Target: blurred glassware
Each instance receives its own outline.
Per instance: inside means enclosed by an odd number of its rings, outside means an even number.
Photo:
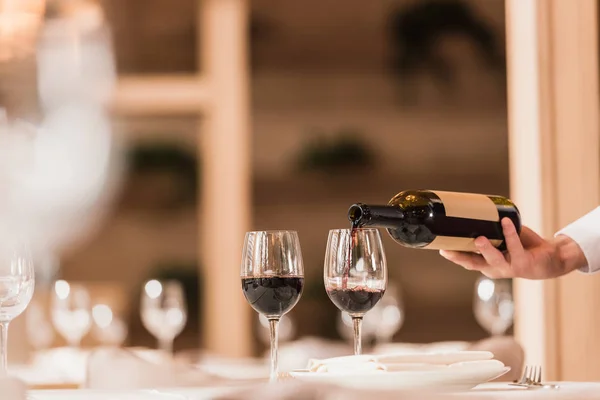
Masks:
[[[366,314],[365,321],[368,331],[373,332],[372,334],[377,344],[383,344],[391,342],[394,336],[401,328],[404,322],[404,306],[401,295],[401,291],[397,285],[388,283],[386,294],[371,312],[373,315]]]
[[[32,258],[28,251],[19,248],[14,251],[0,251],[0,375],[6,375],[7,371],[7,339],[9,323],[26,310],[32,298],[35,284],[34,275],[34,268]]]
[[[142,293],[141,306],[141,317],[144,327],[158,340],[159,348],[160,349],[172,355],[174,339],[183,331],[187,321],[187,307],[183,289],[180,282],[172,280],[163,281],[151,280],[145,283]]]
[[[40,300],[34,298],[30,304],[25,314],[26,322],[26,333],[30,344],[34,349],[36,351],[41,351],[50,348],[55,338],[55,332],[48,315]]]
[[[476,280],[473,307],[475,317],[480,326],[490,333],[493,336],[503,335],[510,328],[513,323],[514,311],[514,304],[512,290],[512,283],[510,279],[491,279],[482,275]]]
[[[3,194],[0,204],[0,246],[10,248],[17,239],[26,238],[36,260],[46,254],[54,254],[78,240],[84,240],[86,235],[107,211],[107,205],[116,190],[121,170],[115,147],[108,110],[116,76],[110,33],[105,24],[98,3],[79,0],[55,0],[44,2],[29,0],[3,0],[0,5],[0,190]],[[25,42],[31,47],[27,57],[23,57]]]
[[[64,280],[55,281],[54,290],[52,294],[51,309],[52,322],[56,330],[67,342],[70,347],[75,348],[79,347],[82,339],[90,330],[92,325],[91,310],[91,302],[89,294],[86,288],[78,284],[71,284]]]
[[[283,343],[289,341],[294,337],[296,330],[295,324],[292,318],[288,314],[284,314],[280,319],[279,323],[278,338],[279,343]],[[259,338],[262,343],[269,345],[270,343],[270,327],[268,318],[262,314],[258,314],[259,323]]]
[[[125,323],[122,319],[115,315],[111,307],[105,304],[96,304],[92,309],[92,317],[94,322],[94,326],[92,332],[95,338],[103,344],[118,347],[122,346],[127,336],[127,327]]]
[[[394,336],[401,328],[404,322],[404,307],[400,289],[396,284],[388,282],[385,296],[381,300],[370,312],[366,314],[363,320],[363,343],[367,343],[379,345],[391,342]],[[353,336],[353,322],[351,316],[346,312],[340,312],[340,317],[337,323],[337,329],[340,336],[346,340],[352,340]]]

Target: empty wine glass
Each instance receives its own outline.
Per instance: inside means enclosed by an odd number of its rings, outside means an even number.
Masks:
[[[80,346],[82,338],[90,331],[92,323],[91,314],[91,302],[89,294],[86,288],[79,284],[70,283],[64,280],[59,280],[55,282],[52,300],[51,311],[53,325],[58,333],[67,341],[69,347],[76,348]]]
[[[9,250],[3,249],[0,252],[0,375],[7,375],[7,339],[9,323],[26,310],[32,298],[34,290],[34,268],[31,255],[27,251],[21,250]]]
[[[141,310],[141,318],[144,326],[158,341],[159,349],[171,354],[173,353],[173,344],[174,340],[183,330],[187,322],[187,306],[184,291],[180,282],[173,280],[162,281],[154,280],[150,280],[145,285],[142,293]]]
[[[503,335],[509,329],[513,322],[514,312],[514,304],[512,292],[512,285],[510,279],[492,279],[482,276],[476,281],[473,307],[475,317],[478,323],[493,336]]]
[[[121,346],[127,337],[127,327],[124,321],[113,313],[113,311],[111,307],[105,304],[96,304],[92,309],[92,316],[94,323],[93,334],[100,342],[112,346]]]
[[[354,354],[359,355],[362,351],[362,339],[361,328],[363,316],[376,305],[383,296],[387,285],[387,271],[386,260],[380,235],[378,229],[366,228],[358,229],[343,229],[331,230],[329,234],[324,265],[324,280],[327,293],[332,302],[342,311],[346,312],[352,317],[354,332]]]
[[[267,318],[269,322],[271,357],[270,377],[271,383],[278,380],[278,328],[279,320],[297,304],[302,293],[304,282],[304,269],[299,239],[297,233],[292,231],[259,231],[246,233],[242,256],[241,271],[241,280],[243,293],[246,299],[253,309]]]

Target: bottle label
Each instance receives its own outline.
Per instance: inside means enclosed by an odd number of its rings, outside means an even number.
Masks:
[[[434,240],[426,246],[422,247],[423,249],[440,250],[450,250],[454,251],[475,252],[479,252],[474,243],[474,238],[453,237],[441,236],[436,236]],[[502,244],[502,240],[490,240],[490,241],[494,247],[498,247]]]
[[[488,196],[479,194],[463,193],[429,190],[439,197],[444,206],[447,217],[451,217],[500,222],[500,217],[497,206]]]

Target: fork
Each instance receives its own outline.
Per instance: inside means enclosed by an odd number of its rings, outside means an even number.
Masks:
[[[524,372],[520,380],[511,384],[511,385],[516,386],[539,389],[557,389],[560,387],[558,385],[548,384],[542,384],[542,370],[541,366],[525,366]]]

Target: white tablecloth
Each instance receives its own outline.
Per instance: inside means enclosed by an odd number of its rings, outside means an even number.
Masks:
[[[550,390],[540,389],[530,390],[508,385],[505,383],[494,384],[490,383],[481,385],[470,391],[457,394],[459,398],[463,397],[467,399],[472,397],[486,399],[570,399],[575,400],[600,399],[600,382],[559,382],[560,389],[556,390]]]
[[[40,391],[30,391],[28,400],[206,400],[230,393],[240,389],[221,387],[210,387],[206,388],[189,388],[183,389],[145,390],[122,392],[110,392],[79,390]],[[480,399],[484,400],[493,399],[561,399],[577,400],[600,399],[600,382],[592,383],[562,382],[560,390],[529,390],[502,384],[483,384],[469,391],[450,394],[451,398],[473,400]],[[440,397],[449,398],[447,394]]]

